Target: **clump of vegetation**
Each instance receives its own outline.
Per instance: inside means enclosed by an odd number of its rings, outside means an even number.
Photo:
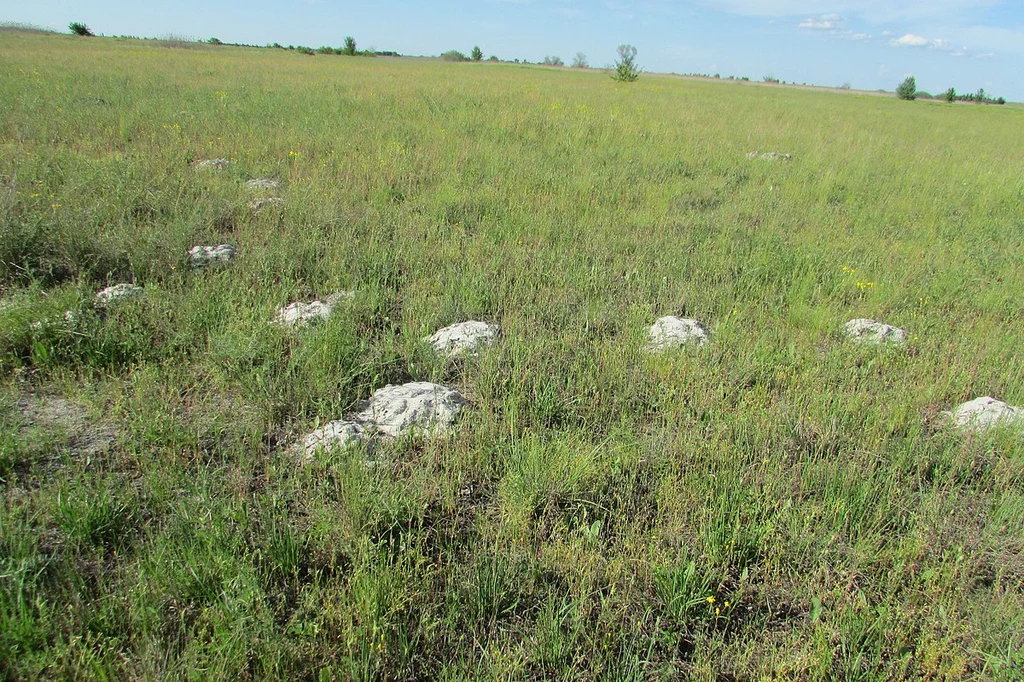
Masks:
[[[612,77],[619,82],[634,82],[639,79],[640,72],[636,62],[637,49],[633,45],[624,44],[617,47],[618,58],[615,64],[615,72]]]
[[[581,51],[578,51],[575,56],[572,63],[572,68],[577,68],[581,69],[585,68],[589,68],[589,66],[586,55]]]
[[[560,57],[556,56],[547,56],[543,58],[542,64],[550,66],[555,66],[560,67],[564,66],[564,62]]]
[[[453,49],[442,53],[439,57],[441,60],[451,62],[462,62],[469,61],[469,58],[462,52]]]
[[[897,97],[903,100],[912,101],[917,97],[917,89],[915,77],[911,75],[906,77],[896,88],[896,93]]]
[[[75,35],[87,37],[92,37],[95,35],[91,29],[85,24],[81,22],[71,22],[68,26],[69,30]]]
[[[307,46],[300,46],[295,47],[295,51],[299,53],[304,55],[311,56],[315,55],[317,53],[313,49]]]
[[[357,44],[353,36],[347,36],[344,40],[341,50],[341,54],[348,56],[355,56],[357,53]]]
[[[483,52],[479,46],[474,46],[471,52],[470,58],[474,61],[479,62],[483,60]]]

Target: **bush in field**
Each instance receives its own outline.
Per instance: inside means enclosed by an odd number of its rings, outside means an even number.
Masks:
[[[355,39],[351,36],[347,36],[344,41],[344,44],[341,50],[341,53],[348,56],[355,56],[357,53],[357,48]]]
[[[612,76],[614,80],[621,82],[635,82],[639,77],[639,70],[635,61],[637,51],[635,47],[627,44],[622,44],[617,49],[619,57],[615,64],[615,74]]]
[[[564,66],[564,62],[560,57],[556,56],[546,56],[543,61],[543,65],[556,66],[560,67]]]
[[[95,35],[86,24],[79,22],[71,22],[68,26],[69,30],[75,35],[82,36],[91,37]]]
[[[896,93],[899,98],[905,100],[914,100],[917,95],[916,80],[914,76],[909,76],[896,87]]]
[[[957,95],[955,88],[951,87],[941,94],[944,100],[951,103],[956,101]]]
[[[483,55],[482,51],[479,46],[474,46],[471,52],[471,59],[478,62],[483,60]]]
[[[588,64],[586,56],[582,51],[577,52],[572,63],[572,68],[588,68]]]
[[[315,51],[311,48],[307,46],[296,46],[296,51],[301,54],[310,56],[315,55]]]
[[[444,61],[458,62],[469,61],[466,55],[457,50],[450,50],[441,54],[439,58]]]

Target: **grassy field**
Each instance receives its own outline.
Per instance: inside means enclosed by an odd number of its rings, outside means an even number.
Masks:
[[[0,32],[0,676],[10,679],[195,679],[1020,680],[1024,671],[1024,446],[1012,432],[967,438],[944,426],[942,412],[981,394],[1024,405],[1024,167],[1019,150],[1024,111],[646,76],[633,85],[617,84],[600,72],[326,56],[240,48],[176,49],[142,41],[40,35]],[[327,452],[304,465],[288,450],[306,431],[351,412],[378,387],[426,379],[457,388],[473,402],[450,437],[388,444],[379,466],[366,467],[359,449]],[[422,337],[466,318],[501,324],[501,342],[461,367],[433,357]],[[701,319],[711,330],[710,344],[654,356],[643,350],[653,320],[673,314]],[[350,289],[357,296],[320,327],[292,332],[268,324],[278,306]],[[855,316],[880,319],[908,330],[904,348],[863,347],[844,340],[841,325]],[[193,272],[185,259],[191,246],[224,242],[240,249],[232,265]],[[284,205],[254,212],[245,179],[279,178]],[[145,295],[104,311],[92,306],[96,290],[117,282],[136,282]],[[752,150],[792,153],[788,163],[747,159]],[[196,160],[230,158],[224,171],[198,170]]]

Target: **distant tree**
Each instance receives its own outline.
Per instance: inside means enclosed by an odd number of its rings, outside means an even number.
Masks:
[[[987,97],[984,88],[980,88],[975,95],[975,102],[982,103],[986,103]]]
[[[896,93],[899,98],[905,100],[914,100],[917,94],[916,79],[912,75],[905,78],[896,88]]]
[[[488,59],[487,61],[490,62],[500,62],[499,58],[495,55],[491,55]]]
[[[848,81],[843,83],[843,84],[839,86],[839,89],[848,90],[852,89],[851,83]]]
[[[586,55],[581,51],[576,53],[572,63],[572,68],[588,68],[588,64]]]
[[[620,82],[635,82],[639,77],[639,70],[635,61],[637,51],[635,47],[627,44],[618,46],[617,51],[619,57],[615,64],[615,74],[611,77]]]
[[[957,94],[955,88],[951,87],[943,92],[941,96],[949,103],[955,102],[957,98]]]
[[[214,45],[223,45],[222,41],[215,37],[212,37],[207,40],[208,45],[209,44]]]
[[[87,25],[80,22],[71,22],[68,26],[69,30],[75,35],[87,37],[92,37],[95,35]]]
[[[769,74],[763,77],[763,82],[768,83],[777,84],[781,81],[772,74]]]
[[[349,36],[344,39],[344,44],[341,50],[342,54],[350,56],[355,56],[357,53],[357,47],[356,42],[354,38]]]
[[[544,65],[564,67],[564,63],[559,56],[546,56],[542,62]]]
[[[450,50],[439,55],[441,60],[455,62],[461,62],[468,61],[466,55],[457,50]]]
[[[471,52],[470,56],[472,60],[477,62],[482,61],[483,57],[483,53],[479,46],[474,46]]]

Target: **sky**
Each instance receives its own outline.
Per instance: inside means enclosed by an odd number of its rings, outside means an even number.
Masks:
[[[644,71],[713,74],[761,80],[767,76],[794,83],[892,90],[908,75],[914,75],[919,89],[935,94],[954,86],[962,94],[984,88],[989,95],[1024,102],[1024,0],[437,0],[174,0],[0,0],[0,21],[22,22],[66,31],[67,23],[80,20],[99,34],[150,37],[177,36],[261,45],[341,46],[346,36],[354,36],[360,49],[393,50],[405,55],[436,55],[453,48],[468,54],[478,44],[487,56],[536,62],[557,55],[569,65],[579,51],[593,67],[613,64],[618,44],[631,44],[637,48],[637,62]]]

